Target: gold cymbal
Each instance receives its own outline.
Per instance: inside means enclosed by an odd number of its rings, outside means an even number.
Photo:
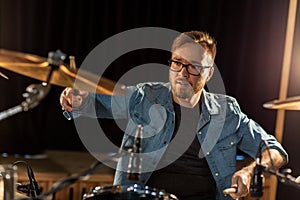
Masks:
[[[68,65],[64,64],[60,64],[53,72],[50,79],[49,83],[52,84],[64,87],[72,87],[76,89],[84,90],[97,93],[110,95],[121,94],[125,93],[125,85],[119,84],[104,77],[97,76],[97,75],[85,70],[76,68],[71,69]],[[50,65],[46,58],[40,57],[35,55],[18,52],[4,49],[0,49],[0,67],[4,68],[10,71],[32,78],[45,82],[46,82],[53,66]]]
[[[283,100],[275,100],[268,102],[264,104],[263,105],[264,108],[273,109],[293,110],[300,110],[300,96],[293,96],[295,97],[290,97]]]

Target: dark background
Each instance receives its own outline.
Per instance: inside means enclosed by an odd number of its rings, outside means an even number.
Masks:
[[[278,98],[281,75],[289,0],[202,0],[171,1],[163,0],[119,0],[88,0],[84,1],[70,0],[0,0],[0,48],[38,55],[46,58],[49,51],[54,51],[59,49],[68,55],[74,55],[78,67],[92,49],[106,39],[120,32],[139,27],[160,27],[172,29],[181,32],[195,29],[208,31],[218,42],[217,56],[215,62],[221,73],[225,85],[226,93],[237,98],[243,111],[260,124],[271,134],[275,132],[276,110],[263,109],[264,103]],[[77,134],[74,124],[63,117],[59,101],[59,97],[62,87],[53,85],[49,94],[37,107],[31,110],[17,114],[4,120],[0,121],[0,152],[12,154],[39,154],[46,150],[86,150]],[[8,76],[10,80],[0,79],[0,112],[19,104],[24,100],[22,96],[27,86],[33,83],[40,83],[37,80],[0,68],[0,72]],[[294,176],[300,175],[300,163],[299,146],[300,132],[300,111],[286,111],[284,133],[282,142],[289,154],[290,161],[288,165],[293,171]],[[291,71],[289,81],[288,96],[295,96],[300,95],[300,63],[299,56],[300,50],[300,21],[298,13],[296,24]],[[163,63],[166,56],[156,51],[142,51],[132,53],[117,60],[114,65],[127,69],[140,64],[154,61]],[[297,199],[300,193],[297,189],[279,183],[277,199]],[[110,135],[116,129],[111,127],[111,122],[103,120],[101,122]],[[107,72],[107,78],[118,79],[118,73],[111,74]],[[118,141],[118,137],[112,139]]]

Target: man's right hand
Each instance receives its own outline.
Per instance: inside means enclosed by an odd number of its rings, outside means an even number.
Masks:
[[[84,100],[88,95],[88,93],[87,91],[72,89],[74,88],[66,87],[62,92],[60,96],[60,103],[63,109],[69,112],[72,112],[72,108],[76,108],[82,105],[82,104]]]

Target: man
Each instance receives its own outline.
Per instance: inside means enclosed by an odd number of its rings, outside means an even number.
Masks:
[[[261,127],[242,112],[236,100],[232,97],[220,94],[215,94],[205,91],[204,87],[213,75],[214,71],[214,61],[216,54],[216,42],[209,34],[199,31],[191,31],[180,34],[173,42],[171,59],[169,61],[169,83],[141,83],[136,86],[128,87],[125,95],[114,97],[97,94],[90,94],[84,91],[78,91],[75,96],[73,88],[67,88],[62,92],[60,100],[63,109],[74,114],[88,115],[88,111],[95,109],[98,118],[128,117],[128,121],[121,148],[128,146],[133,139],[130,135],[139,124],[143,127],[143,133],[142,152],[148,156],[143,161],[143,172],[136,182],[152,187],[163,189],[170,193],[174,194],[181,199],[234,199],[245,196],[249,193],[251,179],[255,162],[245,167],[236,172],[236,153],[238,149],[254,158],[261,150],[261,164],[278,169],[287,162],[287,155],[285,151],[272,135],[266,133]],[[116,172],[114,184],[129,184],[133,182],[128,178],[124,163],[126,159],[120,159]],[[228,188],[236,188],[236,191],[224,196],[223,191]]]

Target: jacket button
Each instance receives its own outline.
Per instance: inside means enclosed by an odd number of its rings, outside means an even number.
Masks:
[[[207,152],[206,155],[210,155],[210,152]]]
[[[219,174],[217,173],[215,173],[215,176],[219,176]]]
[[[232,140],[230,143],[231,147],[232,146],[235,144]]]

